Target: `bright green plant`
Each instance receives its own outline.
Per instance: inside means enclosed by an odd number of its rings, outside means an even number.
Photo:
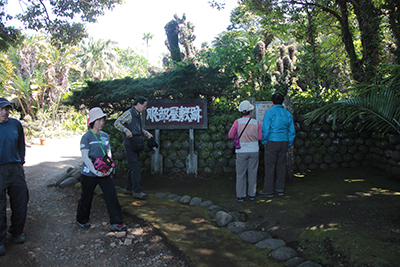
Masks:
[[[77,108],[82,104],[88,107],[98,106],[105,112],[109,114],[113,114],[124,111],[130,108],[134,99],[138,96],[144,95],[149,99],[188,99],[203,98],[210,101],[214,98],[223,96],[228,91],[224,90],[231,84],[231,80],[216,69],[203,67],[197,68],[191,63],[186,66],[162,73],[154,77],[133,79],[128,77],[121,79],[115,79],[111,81],[92,82],[88,82],[86,87],[79,91],[75,91],[71,99],[72,104]]]
[[[254,49],[262,37],[255,33],[248,33],[236,30],[222,33],[213,41],[213,48],[210,48],[199,54],[199,62],[204,65],[219,69],[225,75],[233,80],[235,85],[227,88],[225,94],[229,95],[229,101],[235,100],[246,99],[250,97],[255,97],[259,100],[262,100],[273,91],[271,75],[271,66],[274,61],[269,53],[265,54],[261,61],[255,57]],[[236,98],[237,95],[241,98]]]
[[[333,103],[335,101],[342,100],[344,94],[337,89],[312,88],[307,88],[307,90],[297,90],[293,92],[291,96],[293,100],[294,109],[296,113],[303,114],[310,112],[320,107],[329,103]]]
[[[75,47],[64,47],[62,51],[51,45],[47,36],[41,35],[27,37],[24,41],[22,45],[17,47],[11,47],[7,53],[5,53],[1,64],[9,70],[12,69],[12,72],[8,72],[6,83],[12,85],[7,88],[7,95],[14,95],[19,101],[25,115],[28,114],[34,119],[36,119],[36,114],[39,110],[48,109],[53,110],[53,119],[54,119],[63,95],[69,91],[69,70],[78,68],[75,64]]]
[[[88,116],[86,113],[78,112],[73,108],[69,108],[71,109],[66,109],[66,114],[65,112],[66,119],[63,124],[64,128],[67,130],[77,133],[82,133],[86,131],[87,129],[87,120]]]
[[[14,91],[16,96],[20,103],[22,109],[25,115],[29,114],[30,115],[34,118],[35,118],[35,113],[33,110],[33,103],[31,100],[30,95],[32,94],[32,90],[33,90],[30,85],[31,84],[30,80],[30,76],[29,75],[24,79],[19,76],[17,76],[13,77],[14,87],[15,91]]]
[[[333,128],[335,128],[336,121],[339,119],[350,121],[358,118],[363,122],[357,126],[361,129],[374,130],[383,133],[394,131],[400,134],[400,89],[398,80],[400,76],[399,74],[400,66],[391,66],[392,74],[372,84],[360,84],[351,89],[356,94],[352,98],[332,103],[319,108],[306,114],[306,123],[310,123],[318,119],[330,117],[333,119]]]
[[[1,53],[0,56],[0,93],[2,93],[2,94],[11,89],[11,85],[6,81],[9,81],[13,73],[13,68],[12,64],[8,58],[7,57],[5,53]]]
[[[119,57],[118,66],[119,72],[116,78],[132,77],[133,78],[145,78],[150,76],[148,69],[150,65],[146,58],[136,53],[132,48],[122,49],[118,47],[115,47],[116,52],[117,52]]]

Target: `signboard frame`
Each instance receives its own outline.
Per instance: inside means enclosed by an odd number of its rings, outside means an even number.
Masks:
[[[159,129],[163,130],[165,129],[169,130],[176,129],[208,129],[207,118],[207,103],[206,99],[191,99],[189,100],[162,100],[148,101],[147,105],[147,109],[143,112],[142,121],[143,128],[147,130]],[[191,107],[200,107],[201,116],[201,122],[186,122],[188,121],[180,122],[167,123],[159,122],[151,122],[148,118],[148,113],[152,112],[152,108],[161,108],[165,109],[173,107],[179,109],[185,107],[185,104]]]

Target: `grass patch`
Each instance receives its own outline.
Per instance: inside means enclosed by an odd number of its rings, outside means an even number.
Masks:
[[[192,207],[175,202],[167,198],[158,198],[154,196],[150,196],[146,201],[134,200],[130,197],[120,196],[120,202],[125,212],[131,213],[141,218],[150,222],[156,227],[163,231],[170,241],[179,247],[191,260],[194,266],[226,266],[227,262],[231,266],[261,266],[266,264],[269,266],[281,266],[268,258],[268,250],[261,251],[257,249],[252,245],[241,240],[238,235],[233,233],[225,228],[217,227],[210,217],[208,209],[204,207]]]
[[[286,182],[285,196],[270,199],[257,197],[255,201],[246,200],[243,204],[235,202],[235,176],[229,175],[207,177],[173,176],[169,175],[144,178],[142,187],[151,194],[147,201],[134,200],[125,196],[120,198],[124,210],[145,219],[163,231],[192,261],[195,266],[226,266],[226,262],[231,266],[281,266],[268,258],[269,250],[258,250],[252,245],[240,240],[239,236],[224,228],[217,227],[215,223],[210,217],[208,209],[201,207],[190,207],[165,198],[158,198],[152,195],[159,192],[203,198],[232,211],[245,213],[247,222],[253,225],[256,229],[269,232],[273,237],[282,239],[291,247],[299,251],[299,257],[327,266],[396,266],[400,259],[400,185],[399,180],[390,179],[371,169],[343,169],[332,171],[316,171],[297,175],[303,177]],[[263,178],[259,176],[258,189],[262,188]]]
[[[399,246],[392,246],[390,242],[373,239],[369,236],[363,236],[350,232],[337,229],[326,230],[326,229],[308,229],[300,231],[299,236],[301,239],[300,245],[304,250],[302,254],[304,257],[313,259],[323,265],[330,266],[352,266],[356,267],[367,266],[394,266],[395,262],[398,262],[399,258],[398,252]]]

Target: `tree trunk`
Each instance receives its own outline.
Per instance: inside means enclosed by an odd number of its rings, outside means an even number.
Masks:
[[[350,31],[347,5],[347,1],[337,1],[340,9],[341,15],[339,22],[340,22],[341,28],[342,39],[346,50],[350,60],[350,67],[352,71],[353,77],[356,81],[361,82],[365,80],[365,77],[361,62],[358,58],[356,53],[353,41],[353,37],[351,31]]]
[[[398,0],[387,0],[385,7],[389,14],[389,19],[390,29],[391,29],[396,42],[393,47],[391,47],[393,51],[392,51],[395,55],[395,62],[396,64],[400,64],[400,4]]]
[[[357,19],[359,26],[360,33],[361,37],[361,41],[363,49],[362,54],[363,54],[362,63],[366,82],[369,79],[374,78],[377,71],[377,68],[381,60],[382,50],[381,43],[382,45],[382,36],[380,26],[382,21],[381,10],[375,7],[371,0],[357,0],[352,2],[353,4],[353,9]]]

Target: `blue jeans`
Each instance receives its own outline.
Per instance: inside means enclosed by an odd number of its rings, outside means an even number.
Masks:
[[[27,213],[27,206],[29,199],[29,193],[26,182],[23,166],[19,163],[8,163],[10,164],[0,165],[0,245],[4,245],[6,240],[7,228],[6,208],[7,202],[6,194],[8,193],[10,201],[10,205],[12,213],[11,218],[11,224],[8,230],[12,235],[18,235],[23,233],[23,229],[25,225]]]

